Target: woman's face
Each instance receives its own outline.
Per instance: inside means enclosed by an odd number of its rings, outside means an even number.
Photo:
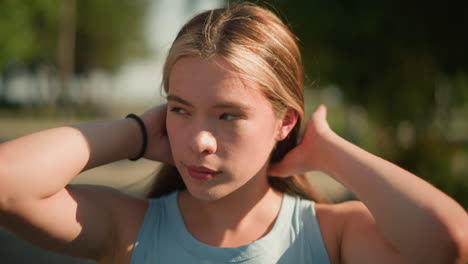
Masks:
[[[175,163],[191,195],[201,200],[216,200],[232,193],[254,178],[264,177],[264,181],[252,180],[251,182],[266,182],[266,165],[269,160],[269,156],[275,144],[282,121],[275,114],[269,101],[250,82],[240,79],[238,75],[228,70],[229,66],[220,58],[207,59],[191,56],[179,59],[173,66],[169,80],[167,123],[167,129],[170,143]]]

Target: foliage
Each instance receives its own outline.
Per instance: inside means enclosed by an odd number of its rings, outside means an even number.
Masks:
[[[455,198],[468,208],[468,166],[455,164],[467,164],[468,142],[468,59],[466,31],[468,27],[467,4],[463,1],[427,1],[423,2],[362,0],[358,1],[321,0],[310,1],[306,0],[285,1],[275,0],[271,4],[299,37],[309,81],[319,80],[319,86],[336,85],[343,91],[345,104],[358,105],[365,109],[377,137],[367,148],[376,149],[376,153],[422,176]],[[404,145],[404,131],[411,140]]]
[[[143,55],[147,48],[143,35],[145,14],[149,3],[145,0],[78,0],[76,10],[76,29],[75,70],[80,73],[86,73],[96,68],[107,70],[116,70],[123,62],[136,55]],[[37,63],[56,63],[57,49],[60,20],[60,12],[61,4],[67,4],[67,1],[44,0],[1,0],[0,5],[0,72],[4,71],[10,64],[31,65]]]
[[[6,0],[1,0],[0,5],[0,72],[5,69],[8,64],[32,62],[41,59],[50,59],[55,55],[54,53],[58,31],[57,25],[58,19],[57,15],[58,11],[57,1],[49,0],[34,0],[28,1]]]
[[[114,70],[131,58],[137,55],[141,56],[146,54],[147,48],[143,33],[145,13],[149,2],[144,0],[101,0],[97,1],[93,0],[79,0],[77,10],[78,15],[76,64],[78,72],[85,72],[95,68]]]

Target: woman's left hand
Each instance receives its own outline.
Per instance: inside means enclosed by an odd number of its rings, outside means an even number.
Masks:
[[[330,128],[326,119],[326,114],[327,110],[324,105],[320,105],[317,109],[311,116],[307,123],[302,142],[288,153],[286,155],[281,161],[270,165],[268,172],[268,175],[279,177],[286,177],[302,173],[313,170],[320,170],[322,162],[320,159],[320,151],[322,144],[322,139],[333,132]]]

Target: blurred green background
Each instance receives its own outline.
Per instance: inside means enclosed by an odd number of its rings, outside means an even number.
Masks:
[[[369,151],[395,163],[424,178],[468,208],[468,21],[466,1],[400,1],[277,0],[256,2],[276,11],[298,37],[306,70],[307,113],[311,113],[321,102],[329,106],[329,120],[333,129],[345,138]],[[159,90],[161,69],[165,54],[181,25],[189,18],[201,10],[223,5],[224,1],[210,0],[28,0],[0,0],[0,142],[42,129],[67,124],[122,117],[129,112],[141,112],[153,105],[164,102]],[[158,164],[145,161],[132,164],[124,161],[81,174],[75,181],[111,185],[133,195],[141,195]],[[80,261],[46,253],[15,238],[10,234],[0,230],[0,263],[83,263]],[[349,193],[326,176],[314,175],[317,184],[324,194],[337,201],[349,198]]]

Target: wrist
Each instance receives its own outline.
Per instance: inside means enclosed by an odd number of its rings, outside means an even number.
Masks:
[[[119,121],[123,124],[125,133],[123,133],[124,137],[123,140],[126,150],[123,159],[127,159],[131,160],[139,156],[142,148],[143,140],[140,126],[137,121],[130,118],[125,118]]]
[[[360,175],[355,171],[361,170],[360,165],[369,157],[366,155],[362,155],[368,153],[335,133],[332,133],[322,139],[322,150],[320,160],[320,170],[345,185],[343,177],[347,178],[352,175]]]
[[[329,128],[317,132],[314,138],[313,148],[311,148],[311,152],[307,156],[309,160],[308,163],[314,167],[310,170],[317,170],[325,173],[329,175],[333,173],[333,162],[334,157],[333,150],[338,142],[343,139],[334,132],[334,131]]]
[[[134,121],[138,125],[140,132],[140,140],[141,144],[140,150],[137,155],[133,156],[128,160],[133,161],[135,161],[143,157],[145,153],[147,148],[148,140],[147,130],[144,122],[138,115],[131,113],[126,116],[126,119],[130,119]]]
[[[131,158],[136,156],[141,148],[140,129],[135,121],[128,119],[120,119],[86,124],[75,125],[74,127],[79,130],[87,142],[89,159],[83,170],[89,169],[116,161]]]

